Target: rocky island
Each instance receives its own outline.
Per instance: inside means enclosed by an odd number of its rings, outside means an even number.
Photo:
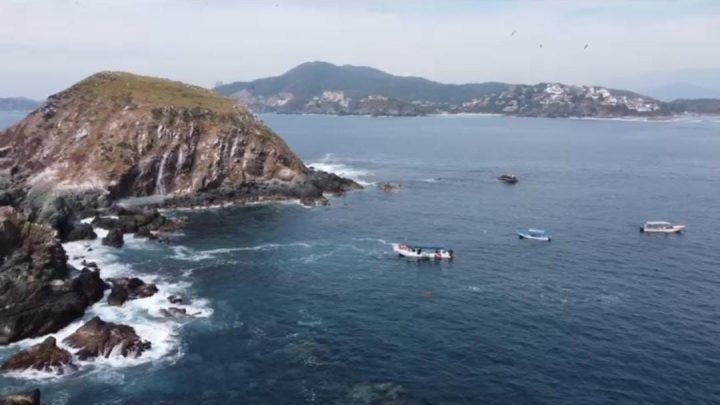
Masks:
[[[668,117],[676,114],[693,113],[720,113],[719,107],[706,100],[701,103],[684,100],[667,103],[626,90],[618,90],[600,86],[585,86],[556,83],[540,83],[535,85],[489,82],[470,84],[444,84],[417,77],[395,76],[373,68],[347,65],[339,66],[323,62],[310,62],[298,66],[282,75],[245,82],[237,82],[218,85],[214,91],[232,98],[259,113],[356,115],[395,116],[418,116],[434,114],[480,113],[530,117]]]
[[[311,170],[292,152],[282,139],[244,108],[208,90],[176,82],[118,72],[104,72],[92,76],[64,91],[50,97],[48,101],[22,121],[0,135],[0,179],[4,180],[0,190],[0,204],[22,206],[31,213],[31,220],[50,216],[59,198],[69,210],[103,207],[120,198],[164,195],[169,197],[168,205],[198,205],[210,202],[297,199],[307,203],[324,202],[323,193],[342,193],[359,187],[356,183],[330,174]]]

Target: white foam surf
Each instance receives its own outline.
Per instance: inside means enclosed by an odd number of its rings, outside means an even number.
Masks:
[[[41,342],[49,336],[54,336],[59,347],[66,349],[72,353],[77,350],[64,344],[63,340],[95,316],[99,316],[103,321],[123,324],[133,327],[140,338],[151,342],[151,348],[137,358],[125,357],[115,351],[108,356],[85,361],[73,357],[81,372],[91,372],[100,371],[103,375],[111,369],[118,367],[129,367],[152,362],[167,361],[172,362],[182,355],[181,329],[184,324],[198,318],[206,318],[212,315],[212,309],[208,300],[192,296],[190,280],[182,279],[190,274],[185,274],[176,279],[138,271],[131,266],[120,261],[117,255],[118,249],[101,245],[100,239],[108,234],[106,230],[95,228],[98,239],[91,241],[76,241],[63,244],[70,264],[77,268],[84,268],[83,261],[97,263],[102,279],[117,277],[138,277],[147,282],[156,284],[158,292],[150,297],[126,301],[121,307],[107,305],[108,290],[103,298],[87,310],[84,316],[56,333],[32,339],[27,339],[12,345],[24,349]],[[126,235],[126,246],[122,249],[131,250],[164,249],[155,242]],[[55,373],[31,370],[11,373],[13,377],[25,379],[54,379],[62,377]],[[163,316],[162,311],[170,307],[177,307],[186,311],[187,317],[170,318]],[[184,298],[187,303],[173,304],[168,301],[169,295],[178,295]],[[66,369],[65,376],[73,374]],[[82,221],[88,223],[87,219]]]
[[[319,170],[335,174],[339,176],[351,179],[364,186],[369,186],[375,184],[368,179],[373,175],[370,171],[350,166],[332,154],[326,154],[322,159],[315,161],[305,163],[309,166]]]

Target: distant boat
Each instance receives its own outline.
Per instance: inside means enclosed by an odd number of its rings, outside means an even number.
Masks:
[[[640,231],[644,233],[668,234],[681,233],[686,229],[686,225],[674,225],[668,222],[664,221],[647,221],[644,225],[640,227]]]
[[[512,175],[504,174],[499,177],[498,176],[498,180],[502,181],[508,184],[515,184],[520,180],[516,177],[518,176]]]
[[[452,260],[454,257],[454,253],[452,249],[446,249],[441,247],[412,246],[405,244],[392,243],[393,251],[401,257],[422,260]]]
[[[551,236],[546,233],[545,230],[530,228],[526,230],[520,230],[516,231],[516,232],[520,239],[524,239],[542,241],[551,242]]]

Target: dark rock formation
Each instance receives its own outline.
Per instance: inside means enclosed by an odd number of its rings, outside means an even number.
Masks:
[[[112,284],[111,292],[108,298],[108,303],[113,306],[120,306],[127,300],[132,299],[145,298],[154,295],[158,290],[155,284],[143,282],[140,278],[128,278],[124,277],[122,278],[112,278],[107,280]]]
[[[55,338],[49,337],[41,343],[15,354],[4,362],[0,368],[4,371],[8,371],[12,370],[19,371],[31,369],[62,374],[67,370],[73,371],[78,368],[72,361],[72,355],[66,350],[57,347]]]
[[[97,272],[78,272],[67,264],[67,258],[61,245],[54,237],[55,232],[48,227],[27,222],[24,217],[9,207],[0,207],[0,346],[29,337],[36,337],[57,331],[83,315],[86,308],[101,297],[104,286]]]
[[[112,288],[107,300],[109,305],[114,306],[122,306],[129,298],[129,294],[127,290],[122,288]]]
[[[89,224],[82,223],[78,222],[74,222],[68,227],[67,231],[64,235],[60,235],[61,239],[65,242],[80,240],[90,240],[98,238],[93,229],[93,227]]]
[[[108,288],[107,284],[102,281],[100,277],[100,271],[97,269],[94,270],[86,269],[81,270],[79,275],[72,280],[72,284],[75,289],[82,292],[82,294],[89,299],[90,303],[94,303],[100,300],[104,296],[104,291]]]
[[[150,348],[150,342],[141,340],[132,327],[125,325],[116,324],[102,321],[98,316],[89,321],[75,332],[64,340],[65,343],[74,348],[79,349],[75,354],[82,360],[98,357],[109,357],[115,348],[118,347],[118,353],[124,357],[139,357],[142,353]]]
[[[146,238],[154,240],[160,239],[160,235],[175,232],[183,228],[187,221],[187,217],[179,217],[175,219],[170,219],[160,214],[157,210],[141,209],[131,209],[120,207],[113,207],[105,212],[114,216],[97,216],[93,219],[92,224],[98,227],[110,230],[119,230],[123,233],[134,233],[134,237],[139,238]]]
[[[166,207],[210,206],[226,203],[243,204],[253,202],[288,200],[298,200],[307,205],[313,205],[327,202],[323,195],[327,193],[339,196],[349,191],[361,189],[362,187],[353,181],[330,173],[314,170],[310,168],[307,173],[305,182],[299,183],[292,183],[272,181],[257,183],[246,183],[239,187],[231,188],[223,188],[212,190],[199,194],[174,197],[163,202]]]
[[[0,405],[40,405],[40,391],[37,389],[29,392],[23,393],[4,395],[6,396],[0,396]]]
[[[119,248],[124,245],[123,233],[121,229],[111,229],[105,237],[101,241],[103,245]]]

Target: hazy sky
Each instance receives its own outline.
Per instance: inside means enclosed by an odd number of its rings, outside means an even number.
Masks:
[[[495,80],[522,83],[558,81],[580,84],[605,84],[619,78],[661,71],[720,68],[720,1],[610,0],[532,1],[457,0],[327,1],[278,0],[262,1],[198,0],[0,0],[0,96],[21,95],[42,98],[100,70],[123,70],[181,80],[209,87],[217,81],[247,80],[279,74],[300,63],[313,60],[373,66],[395,74],[421,76],[440,81],[457,83]]]

